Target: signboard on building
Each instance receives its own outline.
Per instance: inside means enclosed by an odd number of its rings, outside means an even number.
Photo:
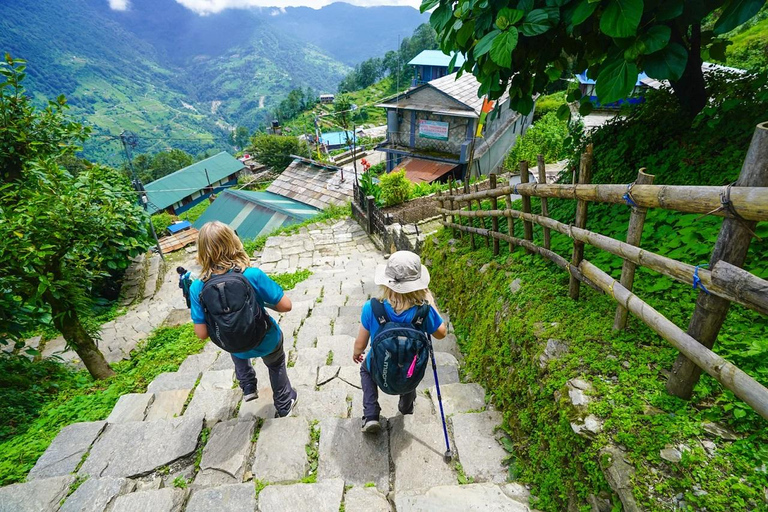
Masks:
[[[419,120],[418,130],[419,132],[419,137],[437,140],[441,140],[445,141],[449,140],[449,122],[443,122],[427,120]]]

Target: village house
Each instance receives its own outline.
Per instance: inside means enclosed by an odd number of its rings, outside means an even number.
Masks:
[[[407,64],[414,67],[414,77],[412,81],[412,88],[449,74],[449,65],[454,53],[447,55],[438,50],[424,50]],[[464,63],[464,57],[459,53],[453,66],[457,69]]]
[[[321,210],[325,209],[331,206],[340,206],[352,201],[354,176],[349,173],[345,174],[342,168],[335,166],[318,162],[301,157],[295,156],[293,162],[277,177],[267,189],[268,192],[303,203]]]
[[[148,201],[148,209],[150,213],[165,211],[176,216],[208,198],[213,193],[219,192],[229,186],[236,184],[238,176],[245,167],[244,163],[238,160],[226,152],[222,152],[193,164],[145,185]]]
[[[384,101],[376,106],[387,109],[387,138],[375,148],[386,153],[386,170],[405,169],[407,177],[413,181],[433,181],[446,178],[449,173],[456,178],[462,178],[467,170],[472,144],[482,112],[483,99],[478,97],[479,83],[473,75],[466,73],[456,80],[456,73],[431,81]],[[533,112],[525,117],[509,108],[509,98],[506,94],[496,102],[488,115],[480,136],[475,139],[472,175],[487,175],[495,171],[502,165],[507,153],[532,122]]]

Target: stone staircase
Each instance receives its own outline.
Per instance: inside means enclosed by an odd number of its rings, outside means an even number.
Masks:
[[[528,511],[528,493],[522,485],[508,482],[503,460],[507,455],[494,434],[502,416],[485,403],[485,390],[476,383],[461,383],[455,335],[435,341],[439,377],[455,458],[450,464],[443,461],[445,447],[431,370],[421,383],[413,416],[397,414],[397,397],[379,394],[386,427],[378,436],[361,434],[362,397],[359,368],[352,360],[353,336],[357,333],[361,305],[377,290],[372,281],[375,265],[385,260],[377,251],[358,252],[362,239],[349,250],[337,247],[338,254],[318,254],[313,275],[288,292],[294,310],[279,317],[289,355],[289,376],[300,397],[291,416],[275,420],[267,369],[261,360],[254,361],[259,383],[259,399],[245,403],[235,381],[231,358],[209,342],[201,353],[189,356],[176,372],[163,373],[150,383],[146,393],[122,395],[106,421],[72,424],[61,431],[31,471],[26,482],[0,488],[0,512],[50,511],[187,512],[223,510],[336,512],[389,511]],[[317,230],[309,229],[280,243],[284,250],[300,239],[302,246]],[[355,232],[354,223],[345,220],[334,229],[347,234]],[[459,486],[459,480],[473,482]]]

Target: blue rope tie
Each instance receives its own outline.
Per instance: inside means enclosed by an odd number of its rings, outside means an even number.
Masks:
[[[703,285],[699,277],[698,272],[700,267],[709,267],[705,264],[703,265],[697,265],[694,270],[693,277],[693,289],[699,288],[707,294],[710,294],[709,290]]]
[[[622,196],[628,206],[636,207],[638,206],[636,202],[634,200],[631,194],[631,189],[634,184],[635,183],[631,183],[627,185],[627,189],[626,193]]]
[[[517,191],[517,187],[518,183],[515,183],[513,186],[513,192],[515,195],[519,195]]]

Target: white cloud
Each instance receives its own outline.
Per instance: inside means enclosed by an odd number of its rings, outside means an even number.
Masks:
[[[108,0],[110,8],[117,11],[125,11],[129,9],[130,4],[129,0]]]
[[[180,4],[197,13],[203,15],[217,13],[229,8],[242,8],[257,7],[274,8],[282,10],[288,7],[294,7],[303,6],[318,9],[339,0],[175,0]],[[410,6],[418,9],[421,0],[345,0],[346,2],[354,5],[366,7],[383,5],[396,6]],[[114,9],[113,4],[127,4],[128,0],[109,0]]]

